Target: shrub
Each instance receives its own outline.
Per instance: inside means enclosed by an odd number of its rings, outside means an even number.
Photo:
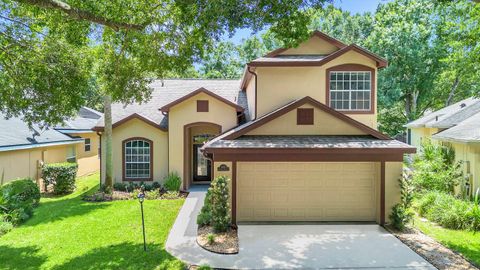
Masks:
[[[1,216],[0,219],[0,236],[1,236],[7,233],[8,232],[13,229],[13,224],[10,222],[6,221],[2,221]]]
[[[165,199],[169,200],[176,199],[179,197],[179,192],[175,191],[167,191],[167,192],[161,195],[161,199]]]
[[[77,171],[78,165],[75,163],[67,163],[57,163],[45,164],[42,168],[42,173],[44,181],[46,187],[52,184],[53,188],[53,192],[56,194],[65,194],[73,192],[75,189],[75,182]]]
[[[413,163],[414,174],[413,172],[413,183],[417,191],[439,191],[453,194],[455,185],[456,187],[463,178],[463,174],[461,170],[461,162],[454,163],[455,152],[452,147],[445,145],[438,145],[427,141],[422,144],[422,150]]]
[[[211,233],[210,233],[206,235],[207,239],[207,243],[210,245],[214,244],[216,239],[216,238],[215,234]]]
[[[113,189],[117,191],[122,191],[127,192],[129,191],[128,184],[126,183],[115,182],[113,185]]]
[[[211,224],[216,232],[223,232],[227,231],[231,223],[229,211],[230,210],[229,201],[229,192],[228,185],[229,179],[224,176],[219,176],[213,180],[209,189],[211,193],[210,197],[211,209]]]
[[[211,213],[211,198],[210,200],[211,193],[209,189],[204,200],[204,204],[198,216],[197,217],[197,224],[200,226],[206,226],[211,224],[211,218],[212,220]]]
[[[181,180],[179,176],[176,172],[172,172],[168,174],[168,175],[164,180],[164,186],[167,191],[179,191],[181,186]]]
[[[0,187],[0,213],[3,213],[4,219],[14,224],[16,224],[26,220],[32,215],[34,206],[35,208],[38,204],[40,199],[40,192],[38,186],[30,179],[20,179],[8,183]]]
[[[148,200],[154,200],[159,198],[160,196],[160,192],[157,188],[156,190],[146,191],[145,194],[145,198]]]
[[[402,176],[399,180],[400,191],[401,195],[401,202],[397,204],[392,208],[392,212],[389,216],[392,226],[396,229],[402,231],[405,227],[413,218],[414,214],[412,208],[413,194],[412,179],[412,175],[410,171],[405,169],[402,174]]]
[[[475,202],[460,200],[449,194],[438,192],[429,192],[420,199],[416,206],[420,215],[446,228],[453,229],[466,229],[474,231],[480,231],[480,206]]]

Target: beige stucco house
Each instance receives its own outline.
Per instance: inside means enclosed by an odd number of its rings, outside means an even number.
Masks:
[[[410,144],[421,149],[422,142],[429,140],[434,143],[439,143],[451,145],[455,151],[455,157],[456,161],[460,161],[465,178],[461,185],[466,185],[468,191],[472,195],[480,186],[480,99],[471,97],[460,101],[454,104],[433,112],[428,113],[422,117],[405,125],[408,135],[407,139]]]
[[[114,181],[161,181],[170,172],[176,172],[181,176],[184,190],[195,184],[205,184],[218,175],[227,175],[231,180],[231,209],[233,222],[290,221],[364,221],[384,223],[392,206],[399,201],[398,179],[402,171],[403,154],[415,152],[415,148],[390,138],[376,130],[377,125],[376,86],[377,70],[388,65],[384,59],[356,45],[347,45],[320,32],[314,32],[310,38],[295,48],[278,49],[247,64],[243,77],[239,80],[157,80],[150,86],[154,89],[152,99],[142,104],[113,104],[113,131]],[[100,119],[95,131],[103,132],[103,119]],[[102,162],[102,172],[106,165]]]
[[[31,178],[39,181],[41,177],[41,163],[54,163],[70,161],[76,161],[79,166],[77,176],[85,175],[99,170],[100,163],[98,154],[99,146],[99,136],[92,129],[102,114],[89,108],[83,107],[73,119],[66,120],[62,125],[46,129],[35,125],[29,127],[22,119],[17,117],[9,118],[0,115],[0,182],[3,178],[4,183],[20,178]]]

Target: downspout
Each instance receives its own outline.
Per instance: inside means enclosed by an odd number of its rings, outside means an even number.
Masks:
[[[167,162],[167,175],[170,174],[170,166],[169,168],[170,154],[169,149],[170,144],[169,135],[170,134],[167,128],[167,151],[168,155]],[[161,111],[162,115],[165,117],[169,116],[168,115],[168,112]],[[162,83],[163,85],[163,80]],[[169,120],[168,118],[167,120]]]
[[[255,78],[255,86],[254,84],[255,92],[254,90],[255,96],[255,105],[254,103],[255,110],[255,114],[253,119],[251,120],[256,120],[257,116],[257,74],[250,69],[252,67],[248,66],[247,67],[247,72],[248,72],[254,76]]]

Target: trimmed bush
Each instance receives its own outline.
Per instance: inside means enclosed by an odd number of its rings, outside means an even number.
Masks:
[[[229,196],[229,192],[228,185],[229,179],[224,176],[220,176],[213,180],[204,200],[204,204],[197,218],[197,224],[201,226],[211,225],[216,232],[224,232],[228,230],[231,224],[230,211]]]
[[[64,163],[57,163],[45,164],[42,168],[42,173],[45,185],[45,187],[52,185],[54,194],[67,194],[73,192],[75,189],[75,183],[78,166],[76,163],[70,163],[66,162]]]
[[[17,224],[28,219],[33,214],[33,208],[38,205],[40,198],[40,191],[37,185],[30,179],[20,179],[8,183],[0,187],[0,211],[3,215],[3,219],[12,223]]]
[[[430,192],[423,195],[421,199],[417,202],[416,207],[420,215],[446,228],[453,229],[480,231],[480,207],[478,203],[474,201],[466,201],[455,198],[453,195],[447,194],[440,192]]]
[[[211,201],[211,224],[216,232],[224,232],[228,230],[231,224],[230,214],[229,195],[229,190],[228,185],[229,179],[224,176],[219,176],[213,180],[209,189],[211,193],[210,199]]]
[[[168,174],[168,175],[164,180],[164,186],[167,191],[179,191],[181,186],[181,179],[177,173],[176,172],[172,172]]]

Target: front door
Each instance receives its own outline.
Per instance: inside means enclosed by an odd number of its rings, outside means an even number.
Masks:
[[[200,144],[193,144],[193,181],[211,181],[211,161],[205,158],[203,154],[202,152],[201,154],[200,148],[204,145]]]

